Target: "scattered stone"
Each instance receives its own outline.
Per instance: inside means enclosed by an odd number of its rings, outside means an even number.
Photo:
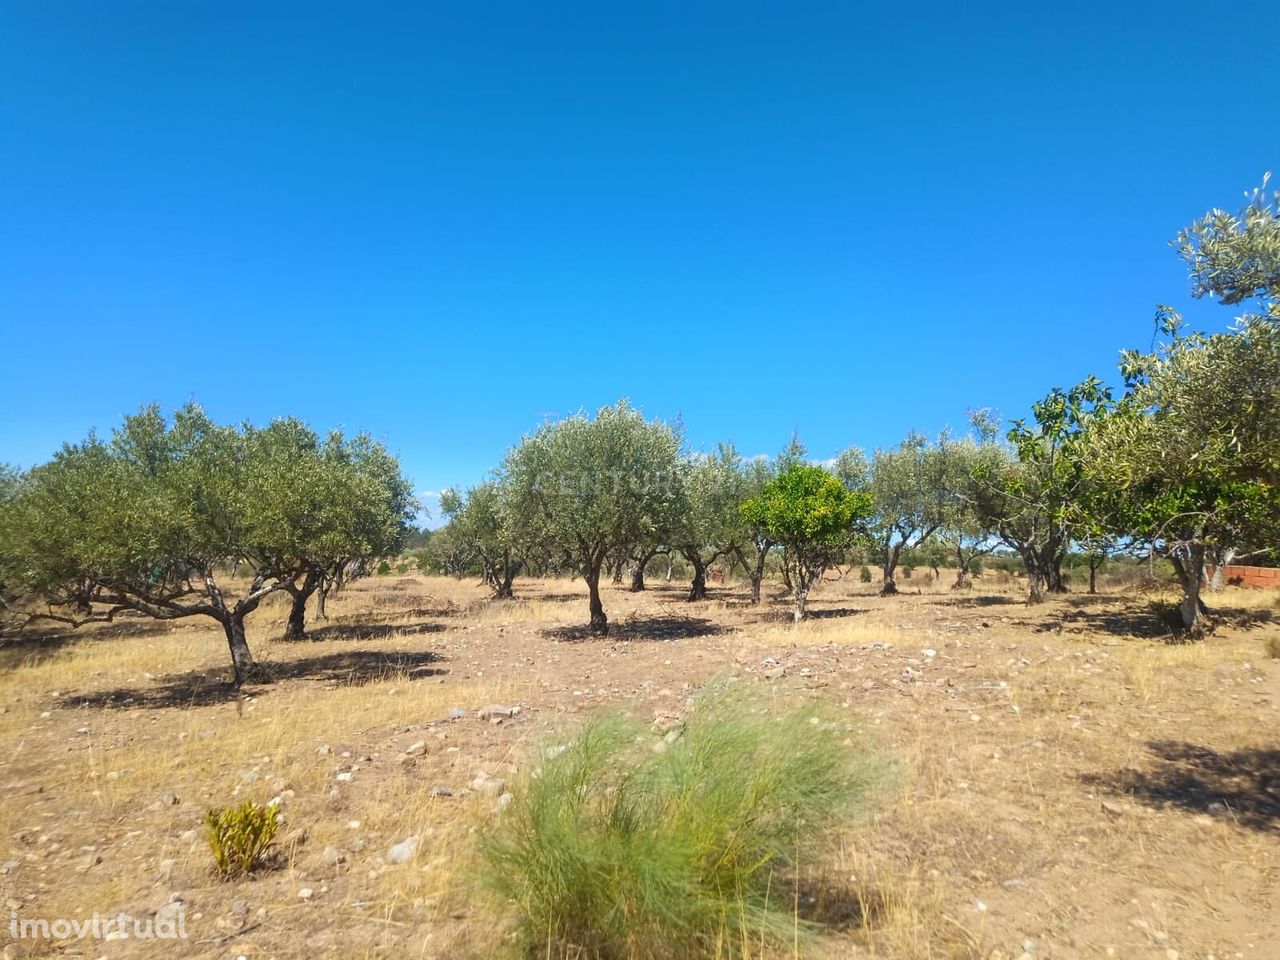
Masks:
[[[348,782],[352,780],[353,774],[351,771],[344,771],[337,773],[336,780],[340,782]]]
[[[431,797],[437,797],[446,798],[452,796],[452,792],[448,787],[440,786],[435,786],[430,789],[428,795]]]
[[[330,845],[325,847],[320,856],[320,861],[323,865],[332,867],[340,865],[346,858],[336,847]]]
[[[765,679],[774,680],[783,678],[786,674],[786,666],[780,665],[765,671],[762,675]]]
[[[304,887],[299,890],[298,894],[299,900],[308,901],[312,899],[314,895],[313,889],[309,887]]]
[[[390,847],[387,853],[387,859],[390,863],[397,864],[401,864],[407,862],[412,856],[416,848],[417,842],[417,838],[411,837]]]
[[[449,715],[449,720],[456,720],[465,718],[466,714],[464,710],[455,707],[450,710]]]
[[[505,780],[490,777],[486,774],[482,774],[474,779],[471,784],[472,789],[480,793],[491,796],[497,796],[501,794],[505,791]]]
[[[1223,803],[1219,801],[1214,801],[1206,806],[1206,812],[1213,816],[1225,816],[1229,811],[1228,807]]]
[[[425,740],[419,740],[408,746],[404,752],[409,756],[416,756],[425,753],[427,744]]]
[[[1102,811],[1112,817],[1121,817],[1126,813],[1125,808],[1121,805],[1112,801],[1104,800],[1101,804]]]
[[[159,868],[159,881],[167,884],[171,879],[177,862],[173,859],[166,859],[161,861]]]
[[[332,753],[332,749],[328,744],[322,745],[316,751],[319,756],[326,756]]]
[[[504,792],[498,797],[497,804],[498,811],[504,810],[511,805],[514,800],[514,795],[508,792]]]
[[[518,706],[510,707],[500,704],[491,704],[477,711],[477,717],[480,719],[508,719],[513,718],[519,715],[522,709]]]
[[[0,864],[0,874],[6,875],[11,873],[21,864],[17,859],[12,859]]]

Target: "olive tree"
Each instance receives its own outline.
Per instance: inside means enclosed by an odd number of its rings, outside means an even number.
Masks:
[[[1066,592],[1061,566],[1072,539],[1073,526],[1079,521],[1088,492],[1085,486],[1083,440],[1088,425],[1107,411],[1111,392],[1094,376],[1067,390],[1056,388],[1033,406],[1033,421],[1015,420],[1006,437],[1011,447],[989,451],[989,456],[975,462],[977,471],[970,493],[977,519],[1021,558],[1028,578],[1028,603],[1042,603],[1047,592]]]
[[[600,409],[594,417],[579,415],[548,423],[524,438],[507,456],[503,471],[509,485],[508,512],[516,536],[560,557],[583,577],[589,591],[589,633],[607,635],[608,621],[600,595],[600,575],[606,559],[614,552],[645,541],[666,538],[681,501],[679,478],[681,437],[677,429],[659,420],[650,421],[624,401]]]
[[[1246,206],[1234,214],[1216,208],[1180,232],[1176,241],[1179,253],[1190,269],[1195,297],[1214,296],[1228,306],[1256,301],[1260,310],[1260,316],[1280,323],[1280,192],[1266,193],[1269,173],[1264,176],[1262,186],[1248,193]]]
[[[9,508],[18,493],[21,475],[17,469],[0,463],[0,617],[5,617],[14,598],[11,592],[17,585],[11,570],[12,558],[7,547]]]
[[[1148,542],[1154,551],[1170,559],[1181,585],[1180,619],[1183,630],[1192,637],[1205,633],[1207,609],[1200,596],[1205,582],[1205,562],[1216,550],[1244,543],[1262,544],[1261,553],[1280,542],[1280,326],[1257,317],[1241,321],[1233,330],[1211,335],[1181,333],[1181,317],[1164,307],[1158,317],[1167,340],[1150,353],[1126,352],[1121,362],[1128,392],[1112,413],[1097,420],[1089,431],[1084,462],[1095,492],[1090,506],[1100,529]]]
[[[523,545],[514,534],[516,525],[506,506],[507,485],[500,479],[492,479],[468,490],[464,497],[442,497],[441,506],[449,520],[446,528],[455,542],[462,545],[479,560],[482,576],[497,599],[513,598],[513,584],[526,562]]]
[[[280,534],[291,542],[285,549],[298,557],[304,571],[300,578],[284,586],[292,598],[284,639],[297,640],[305,637],[305,611],[311,596],[317,595],[317,617],[323,619],[323,601],[329,592],[376,559],[397,554],[406,541],[418,505],[396,459],[381,444],[364,434],[349,439],[335,430],[323,442],[307,425],[288,419],[272,425],[288,461],[281,475],[290,477],[291,491],[281,491],[279,499],[289,513],[289,524]]]
[[[812,585],[847,549],[856,525],[870,514],[872,497],[864,492],[848,490],[839,479],[821,467],[811,464],[793,463],[783,469],[754,496],[742,505],[741,512],[747,523],[767,531],[771,539],[785,548],[784,558],[793,592],[793,619],[798,622],[805,617],[807,598]]]
[[[943,523],[936,535],[939,544],[955,562],[958,572],[952,589],[968,589],[972,584],[971,577],[981,558],[992,554],[1000,545],[979,506],[985,499],[982,487],[999,471],[1006,455],[996,441],[996,426],[991,414],[984,410],[971,413],[974,429],[970,435],[955,438],[944,434],[939,443],[945,465],[943,480],[946,497]]]
[[[28,593],[43,600],[37,616],[77,625],[130,612],[164,620],[205,616],[223,627],[237,684],[245,680],[256,666],[246,639],[245,620],[270,594],[283,591],[305,574],[309,562],[301,546],[315,542],[311,517],[328,487],[315,482],[314,464],[300,454],[305,430],[295,421],[277,421],[265,428],[218,426],[197,405],[189,404],[167,421],[153,405],[127,418],[106,442],[93,435],[81,443],[66,445],[50,462],[30,470],[5,515],[5,541],[12,558],[10,566]]]
[[[675,545],[694,570],[688,600],[693,601],[705,599],[707,568],[734,549],[741,527],[741,505],[744,499],[741,459],[731,444],[721,444],[713,454],[692,456],[686,463],[681,484],[684,499],[673,538]]]
[[[882,569],[881,596],[897,594],[896,571],[903,552],[919,550],[946,522],[949,504],[947,479],[945,469],[946,449],[941,445],[933,445],[922,435],[912,433],[895,449],[875,451],[867,470],[864,483],[874,502],[874,516],[868,532],[875,556]]]
[[[748,577],[752,604],[760,603],[762,584],[769,555],[777,543],[763,515],[738,509],[739,526],[736,534],[731,537],[731,550]],[[760,494],[777,473],[776,466],[762,456],[740,462],[740,494],[744,503]]]

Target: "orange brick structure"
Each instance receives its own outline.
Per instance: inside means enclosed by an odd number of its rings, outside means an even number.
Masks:
[[[1280,568],[1261,567],[1240,565],[1226,565],[1223,569],[1223,582],[1230,585],[1259,588],[1280,588]],[[1215,575],[1216,568],[1208,565],[1207,571],[1211,579]]]

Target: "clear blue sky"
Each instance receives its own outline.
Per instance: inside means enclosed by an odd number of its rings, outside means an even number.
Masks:
[[[476,480],[541,419],[629,396],[649,414],[682,417],[694,446],[732,438],[745,453],[776,452],[795,429],[817,457],[963,423],[967,407],[990,405],[1016,417],[1050,387],[1113,371],[1118,348],[1149,344],[1155,303],[1187,304],[1185,272],[1166,241],[1209,206],[1238,206],[1242,191],[1280,163],[1280,76],[1273,4],[854,4],[748,3],[274,4],[9,1],[0,6],[0,460],[29,465],[152,400],[169,409],[195,397],[220,421],[299,415],[319,428],[369,429],[399,453],[421,491]],[[1229,323],[1230,309],[1203,303],[1189,311],[1207,327]]]

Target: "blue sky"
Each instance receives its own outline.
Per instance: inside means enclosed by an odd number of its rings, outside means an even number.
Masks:
[[[1271,4],[891,4],[872,10],[845,3],[428,4],[26,3],[0,10],[0,317],[6,349],[0,388],[0,460],[29,465],[152,400],[169,409],[193,397],[221,421],[300,415],[319,428],[368,429],[399,453],[420,491],[474,482],[541,419],[629,397],[651,415],[680,416],[695,447],[730,438],[746,453],[777,451],[796,430],[817,457],[964,422],[966,408],[989,405],[1016,417],[1049,388],[1112,372],[1118,348],[1149,344],[1155,303],[1174,303],[1207,328],[1226,325],[1230,309],[1187,302],[1185,271],[1167,244],[1178,228],[1211,206],[1233,207],[1280,159]]]

